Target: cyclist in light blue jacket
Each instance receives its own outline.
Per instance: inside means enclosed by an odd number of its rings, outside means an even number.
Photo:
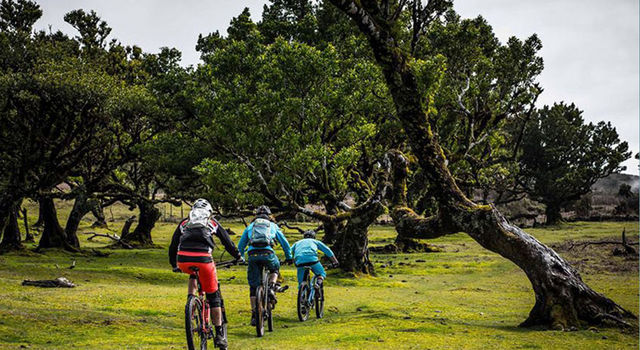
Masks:
[[[312,230],[308,230],[303,233],[303,239],[295,243],[291,248],[291,252],[293,256],[295,264],[297,268],[297,277],[299,286],[303,281],[305,267],[310,267],[312,272],[317,276],[317,283],[322,284],[324,278],[326,278],[326,273],[318,258],[318,250],[322,251],[330,259],[334,266],[338,266],[338,262],[332,250],[323,243],[315,239],[316,233]]]
[[[256,319],[256,289],[261,283],[261,270],[263,266],[269,270],[269,292],[274,301],[276,300],[275,291],[279,288],[276,282],[280,267],[280,263],[273,248],[276,242],[279,242],[285,254],[285,263],[290,264],[292,261],[289,243],[277,224],[271,222],[271,210],[266,206],[262,205],[256,209],[256,217],[252,223],[245,229],[238,243],[238,249],[241,255],[244,255],[246,249],[248,256],[248,268],[247,273],[250,290],[250,299],[252,311],[251,325],[255,325]]]

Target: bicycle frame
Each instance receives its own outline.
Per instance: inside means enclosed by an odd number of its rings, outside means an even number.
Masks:
[[[311,268],[309,267],[305,267],[305,271],[304,280],[305,281],[309,284],[310,288],[310,292],[308,298],[307,297],[307,302],[310,306],[313,309],[314,305],[313,301],[315,296],[316,290],[316,285],[317,279],[318,277],[314,275],[312,278],[310,278],[311,274]]]
[[[204,333],[207,333],[206,325],[208,324],[210,316],[210,306],[206,299],[206,293],[202,289],[199,277],[199,272],[197,269],[194,273],[196,277],[198,296],[203,306],[202,318],[201,323],[202,327],[201,331]]]

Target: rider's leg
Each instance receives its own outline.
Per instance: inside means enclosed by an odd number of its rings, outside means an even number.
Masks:
[[[256,290],[258,285],[260,285],[261,272],[257,262],[258,257],[250,255],[248,259],[247,279],[250,287],[250,299],[252,314],[251,321],[251,325],[255,325],[256,319]]]
[[[303,281],[304,283],[304,278],[305,268],[303,267],[298,267],[297,270],[297,274],[298,288],[300,288],[300,284],[301,285]]]
[[[317,263],[311,266],[311,269],[314,274],[317,278],[316,279],[318,285],[322,285],[323,281],[326,277],[326,273],[324,268],[320,262],[317,262]]]
[[[227,347],[227,342],[224,335],[222,324],[222,312],[221,305],[222,307],[222,302],[219,290],[214,293],[207,293],[207,299],[211,307],[212,320],[215,327],[215,343],[218,347],[222,346]]]
[[[196,275],[190,275],[189,281],[188,284],[188,295],[197,295],[198,290],[197,289],[197,279]]]
[[[222,326],[222,311],[221,307],[222,303],[221,298],[219,291],[214,292],[216,293],[207,293],[207,299],[211,308],[211,312],[212,320],[214,326]]]

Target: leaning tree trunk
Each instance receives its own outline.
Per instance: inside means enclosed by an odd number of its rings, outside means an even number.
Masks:
[[[79,240],[77,235],[77,231],[80,223],[82,219],[91,209],[91,204],[89,199],[84,191],[80,191],[74,200],[74,204],[72,209],[67,220],[64,230],[67,238],[67,242],[71,245],[75,247],[79,247]]]
[[[122,241],[128,244],[139,247],[149,246],[153,244],[151,232],[157,221],[161,215],[160,211],[154,206],[153,202],[145,200],[141,200],[137,204],[140,211],[137,225],[135,229],[128,234],[121,237]]]
[[[382,13],[376,2],[364,2],[352,0],[331,0],[331,2],[353,19],[362,33],[367,37],[377,62],[382,69],[397,112],[397,116],[403,127],[409,144],[428,180],[434,186],[434,194],[440,203],[438,216],[424,220],[435,223],[434,227],[451,225],[468,234],[482,246],[512,261],[524,271],[529,279],[535,292],[536,302],[523,326],[543,325],[566,329],[580,326],[582,322],[597,324],[609,322],[617,324],[627,324],[623,318],[633,318],[635,323],[637,318],[614,302],[588,287],[573,268],[554,251],[520,229],[510,224],[494,207],[477,205],[467,198],[458,187],[447,166],[447,161],[428,120],[434,116],[429,111],[431,97],[420,84],[413,65],[416,60],[400,46],[394,32],[399,27],[395,21]],[[435,14],[427,13],[425,17]]]
[[[39,242],[38,249],[47,248],[60,248],[71,251],[76,251],[78,247],[69,244],[67,236],[65,232],[58,222],[57,212],[53,198],[48,197],[40,199],[41,206],[40,207],[42,213],[44,226],[40,241]]]
[[[374,268],[369,258],[368,235],[368,229],[374,223],[377,218],[385,212],[385,207],[377,200],[373,200],[365,209],[350,217],[343,229],[339,231],[336,237],[335,242],[332,248],[339,262],[342,269],[349,272],[357,272],[373,274]]]

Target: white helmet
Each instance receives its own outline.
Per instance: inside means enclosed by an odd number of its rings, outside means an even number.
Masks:
[[[189,214],[189,221],[190,225],[207,226],[209,218],[213,214],[213,210],[211,205],[206,199],[200,198],[195,201]]]

